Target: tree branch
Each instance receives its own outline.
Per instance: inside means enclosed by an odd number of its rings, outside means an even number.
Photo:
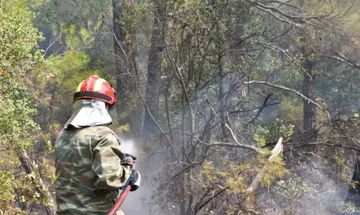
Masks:
[[[54,204],[52,196],[50,191],[48,187],[42,179],[41,177],[38,173],[38,168],[37,170],[36,164],[28,155],[26,151],[21,149],[17,149],[16,152],[19,159],[23,168],[24,168],[26,173],[30,178],[34,186],[34,188],[41,196],[43,200],[48,200],[49,204],[45,206],[47,215],[54,215],[55,213],[54,208]]]
[[[300,148],[313,145],[322,145],[332,147],[340,147],[352,150],[359,152],[360,152],[360,149],[355,147],[339,144],[335,144],[324,142],[310,142],[312,143],[308,143],[300,145],[295,146],[292,148]]]
[[[299,96],[305,100],[309,101],[308,102],[313,104],[325,112],[326,112],[328,119],[330,119],[330,114],[327,110],[323,109],[320,105],[307,97],[301,93],[295,90],[284,86],[272,84],[265,81],[258,81],[252,80],[254,81],[244,82],[242,83],[247,84],[252,84],[252,83],[256,84],[260,84],[269,86],[280,89],[288,91],[293,93]]]
[[[229,114],[233,114],[238,113],[248,112],[260,109],[261,108],[262,108],[262,106],[260,107],[252,108],[253,109],[242,110],[238,110],[230,111]],[[273,102],[275,103],[266,104],[264,107],[266,107],[276,105],[281,104],[281,102]]]
[[[269,12],[269,13],[272,12],[276,13],[286,18],[291,22],[290,20],[292,20],[292,24],[293,24],[298,27],[303,27],[303,24],[307,24],[305,23],[309,20],[319,20],[330,16],[333,11],[330,11],[329,13],[322,15],[308,16],[304,16],[304,13],[301,13],[301,15],[291,15],[281,10],[276,7],[268,5],[262,3],[257,1],[258,2],[253,2],[254,5],[256,5],[256,7],[262,10]],[[287,6],[291,6],[292,5],[288,3]]]
[[[216,198],[216,197],[220,195],[228,189],[228,187],[226,187],[222,189],[218,191],[218,192],[211,196],[206,199],[203,200],[197,203],[194,208],[194,215],[195,215],[205,206],[211,201]]]
[[[349,65],[349,66],[353,67],[357,69],[360,69],[360,62],[350,59],[349,58],[345,56],[341,53],[334,49],[332,49],[336,54],[337,55],[333,55],[323,54],[319,56],[321,56],[333,59],[344,63]]]
[[[237,145],[242,148],[250,149],[258,153],[263,154],[263,152],[261,150],[254,146],[243,144],[238,141],[236,136],[234,132],[226,122],[224,122],[225,125],[228,130],[229,130],[232,137]],[[217,117],[221,120],[221,119],[218,115],[214,109],[211,105],[209,101],[206,99],[207,102],[210,108]]]
[[[253,151],[255,151],[261,154],[265,154],[257,148],[253,146],[245,144],[236,144],[228,142],[217,142],[215,141],[210,143],[206,142],[205,142],[201,140],[197,137],[193,135],[187,134],[185,134],[193,137],[191,138],[193,138],[201,144],[205,145],[207,147],[217,147],[215,146],[223,147],[227,147],[242,148],[249,149]]]
[[[270,43],[263,41],[257,40],[253,40],[251,41],[256,42],[266,47],[267,48],[269,48],[275,51],[276,49],[277,51],[282,53],[292,61],[295,59],[295,58],[288,53],[288,51],[281,48],[280,47]]]
[[[246,127],[252,123],[258,118],[262,111],[266,106],[268,99],[274,94],[272,93],[268,95],[265,99],[262,106],[260,108],[257,113],[253,118],[253,119],[248,122],[245,126]]]
[[[144,105],[146,110],[144,111],[147,111],[152,121],[153,121],[155,125],[161,133],[163,135],[164,135],[167,141],[168,142],[171,149],[171,153],[175,158],[175,148],[174,150],[172,139],[170,138],[169,137],[161,127],[153,115],[146,101],[143,97],[139,89],[137,87],[137,92],[142,101]]]

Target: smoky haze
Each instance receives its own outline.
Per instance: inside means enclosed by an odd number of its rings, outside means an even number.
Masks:
[[[156,169],[156,162],[152,162],[150,166],[146,164],[145,156],[141,152],[141,148],[140,143],[133,139],[128,139],[120,136],[120,138],[123,150],[127,153],[129,153],[137,157],[136,165],[136,169],[140,172],[141,176],[141,185],[139,189],[135,192],[130,192],[123,204],[121,208],[126,215],[155,215],[153,214],[162,215],[166,215],[159,212],[155,212],[151,213],[151,209],[157,209],[151,203],[151,199],[154,192],[155,187],[153,181],[153,176],[152,171]],[[154,161],[154,158],[149,160]]]

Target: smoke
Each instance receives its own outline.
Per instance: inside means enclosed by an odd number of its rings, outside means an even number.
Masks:
[[[122,149],[127,153],[129,153],[135,156],[138,154],[138,150],[136,149],[136,145],[134,140],[126,139],[128,140],[121,138],[120,137]]]
[[[337,177],[334,177],[335,171],[331,164],[330,164],[325,161],[313,161],[316,159],[313,159],[311,164],[304,162],[300,163],[294,167],[290,173],[289,178],[278,181],[273,187],[272,192],[266,191],[263,194],[266,199],[271,199],[271,201],[260,201],[260,204],[266,214],[278,214],[282,211],[290,212],[290,214],[303,215],[332,215],[339,214],[339,210],[344,204],[348,189],[348,184]],[[343,177],[349,179],[351,178],[351,174],[344,174]]]
[[[330,165],[324,164],[317,167],[312,166],[308,165],[302,165],[302,170],[300,175],[304,180],[310,182],[313,186],[314,190],[308,196],[304,196],[299,199],[299,207],[295,214],[316,214],[320,215],[337,214],[338,208],[343,204],[346,197],[348,185],[340,180],[336,178],[331,177],[331,175],[335,175],[334,170]]]
[[[141,175],[141,186],[137,191],[129,193],[122,206],[121,209],[126,215],[148,215],[153,214],[162,215],[158,212],[152,214],[151,211],[155,206],[150,203],[155,190],[155,186],[152,182],[155,174],[154,171],[159,165],[155,162],[147,162],[151,159],[147,159],[142,153],[140,144],[135,140],[131,139],[127,139],[123,137],[120,137],[121,142],[123,150],[127,153],[129,153],[137,157],[136,164],[136,168]]]

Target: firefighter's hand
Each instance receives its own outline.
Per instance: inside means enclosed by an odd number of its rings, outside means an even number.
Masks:
[[[129,156],[124,158],[124,162],[122,163],[129,164],[130,164],[131,167],[132,165],[132,169],[135,169],[135,164],[132,158],[132,157]]]
[[[127,163],[133,164],[133,159],[130,157],[126,157],[125,160],[126,164]]]

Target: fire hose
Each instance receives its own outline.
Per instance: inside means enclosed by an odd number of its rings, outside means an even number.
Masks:
[[[107,214],[108,215],[115,215],[116,213],[119,209],[123,203],[125,199],[129,193],[131,189],[131,185],[130,184],[133,179],[131,176],[127,181],[125,185],[122,187],[124,188],[123,190],[110,210]],[[133,164],[136,164],[135,163],[136,157],[130,154],[126,153],[125,154],[125,158],[127,157],[131,157],[133,161]],[[133,166],[132,170],[135,170],[135,165],[133,165]]]

